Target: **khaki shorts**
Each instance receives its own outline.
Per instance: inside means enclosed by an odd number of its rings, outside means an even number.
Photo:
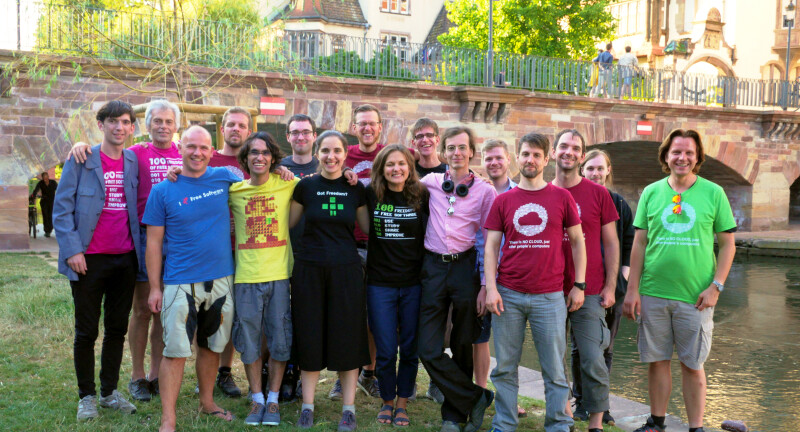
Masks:
[[[164,348],[163,356],[173,358],[185,358],[192,355],[191,344],[196,332],[198,346],[220,354],[230,339],[231,331],[234,315],[234,303],[231,291],[233,284],[233,275],[210,281],[176,285],[164,285],[161,316],[163,331]]]
[[[673,347],[677,350],[678,358],[686,367],[696,370],[702,369],[704,363],[709,355],[714,324],[713,319],[714,308],[707,308],[699,312],[694,305],[680,301],[641,295],[641,321],[639,322],[637,339],[640,361],[648,363],[672,359]]]

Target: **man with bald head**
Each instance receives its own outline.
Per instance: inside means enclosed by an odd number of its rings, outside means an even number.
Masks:
[[[150,287],[149,305],[153,313],[160,313],[164,332],[164,352],[159,374],[162,409],[161,431],[175,431],[176,419],[176,403],[182,381],[185,361],[191,354],[192,340],[196,333],[198,348],[196,366],[199,388],[200,412],[231,421],[233,416],[213,401],[213,389],[219,357],[230,338],[234,307],[232,293],[234,266],[230,241],[230,222],[228,208],[228,190],[230,185],[241,180],[225,168],[208,168],[213,152],[210,133],[201,127],[193,125],[182,134],[180,148],[182,163],[181,173],[175,182],[163,182],[154,186],[148,200],[142,222],[147,225],[147,242],[146,257]],[[162,292],[161,282],[162,246],[166,242]]]

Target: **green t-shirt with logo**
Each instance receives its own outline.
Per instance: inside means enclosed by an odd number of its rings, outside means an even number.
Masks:
[[[673,214],[675,192],[669,184],[666,178],[649,185],[644,190],[640,199],[633,225],[639,229],[647,230],[647,244],[639,290],[641,295],[677,300],[693,304],[697,301],[699,294],[711,284],[716,268],[716,257],[714,253],[714,234],[737,228],[728,199],[720,186],[698,176],[695,184],[681,194],[681,214]]]

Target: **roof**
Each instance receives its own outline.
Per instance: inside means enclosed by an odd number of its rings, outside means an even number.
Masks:
[[[429,33],[425,40],[425,44],[434,44],[438,43],[438,36],[442,34],[447,33],[449,29],[453,26],[453,23],[448,19],[447,15],[447,11],[444,5],[443,5],[433,24]]]
[[[320,20],[331,23],[359,26],[365,26],[367,22],[364,16],[358,0],[297,0],[293,10],[284,18],[286,21],[299,20]]]

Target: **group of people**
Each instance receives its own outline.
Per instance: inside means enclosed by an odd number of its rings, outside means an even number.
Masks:
[[[335,130],[318,133],[311,117],[297,113],[288,120],[286,136],[293,153],[285,158],[272,135],[254,130],[250,112],[237,106],[226,111],[222,123],[223,149],[215,151],[209,131],[198,125],[187,127],[178,143],[172,142],[181,120],[176,105],[160,100],[149,103],[144,122],[153,142],[122,148],[134,129],[135,114],[128,103],[112,100],[97,112],[97,123],[105,138],[99,146],[76,145],[63,169],[52,217],[59,244],[59,271],[69,278],[75,305],[74,357],[79,390],[78,420],[98,417],[97,405],[134,414],[136,407],[116,390],[125,335],[129,331],[133,368],[128,392],[138,401],[161,395],[161,431],[175,431],[177,401],[186,360],[195,348],[200,412],[231,422],[234,416],[213,401],[214,382],[229,397],[241,394],[230,373],[233,346],[245,367],[252,407],[244,422],[250,425],[280,425],[279,389],[288,362],[301,370],[302,402],[297,427],[313,427],[315,390],[322,369],[339,372],[329,397],[343,400],[338,431],[356,430],[356,389],[383,400],[376,421],[402,427],[411,424],[407,403],[416,397],[416,377],[420,360],[431,379],[430,397],[441,399],[441,432],[472,432],[481,429],[486,409],[495,402],[492,431],[514,431],[524,410],[518,406],[518,368],[527,324],[530,328],[542,368],[546,398],[545,431],[567,432],[576,419],[588,420],[590,432],[614,422],[609,410],[609,381],[614,337],[622,315],[638,320],[640,359],[649,363],[651,416],[638,432],[662,431],[671,386],[670,360],[677,345],[691,432],[701,431],[706,389],[703,365],[710,349],[713,309],[733,261],[735,222],[722,188],[696,175],[705,157],[700,136],[692,130],[671,131],[659,148],[659,160],[668,177],[645,188],[635,216],[621,195],[611,192],[611,159],[601,150],[590,150],[579,130],[562,130],[553,139],[538,133],[525,134],[513,149],[501,140],[487,140],[481,150],[488,181],[469,169],[478,149],[477,136],[466,126],[453,126],[440,133],[437,122],[423,117],[412,126],[412,149],[400,144],[381,145],[383,126],[380,110],[369,104],[355,108],[351,126],[357,145]],[[99,399],[94,384],[94,349],[102,308],[104,320]],[[488,340],[493,333],[497,366],[490,374],[497,393],[486,388],[489,371]],[[565,359],[568,334],[572,341],[572,390],[566,378]],[[549,183],[544,180],[544,169],[553,158],[557,177]],[[509,177],[509,166],[515,157],[521,174],[517,185]],[[149,329],[151,351],[149,374],[143,371]],[[264,359],[269,365],[269,383],[261,383]],[[714,235],[721,247],[714,256]]]

